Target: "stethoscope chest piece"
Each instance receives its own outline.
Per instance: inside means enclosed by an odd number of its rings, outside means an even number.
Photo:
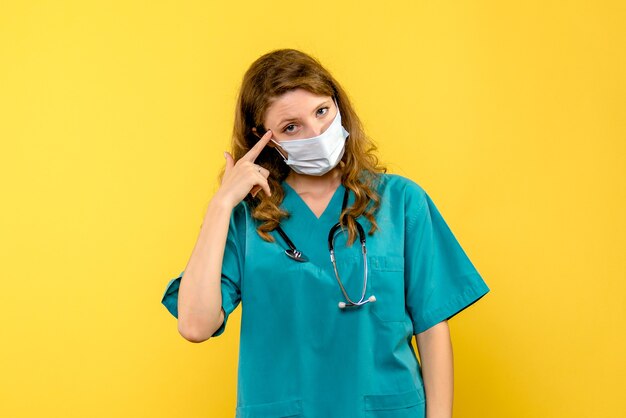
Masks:
[[[292,259],[299,262],[308,262],[309,260],[307,256],[306,256],[301,252],[294,248],[290,248],[290,249],[285,250],[285,254]]]

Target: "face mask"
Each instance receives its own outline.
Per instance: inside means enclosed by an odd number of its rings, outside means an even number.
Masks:
[[[285,159],[283,155],[277,150],[287,165],[289,165],[295,172],[302,174],[320,176],[332,170],[340,161],[345,151],[345,141],[349,134],[341,124],[341,116],[338,108],[337,113],[329,128],[321,134],[315,137],[305,139],[287,140],[277,142],[271,139],[288,153],[288,159]]]

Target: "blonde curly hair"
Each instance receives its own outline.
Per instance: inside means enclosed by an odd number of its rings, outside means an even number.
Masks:
[[[235,162],[247,153],[265,131],[263,124],[265,113],[272,101],[286,92],[300,88],[317,95],[331,96],[337,101],[342,118],[342,124],[349,133],[344,154],[339,164],[342,174],[341,183],[355,195],[355,203],[340,214],[340,223],[349,230],[348,245],[352,245],[357,236],[355,220],[358,216],[364,215],[372,225],[367,234],[371,235],[378,229],[375,214],[380,204],[380,197],[376,191],[381,172],[386,174],[386,167],[379,165],[378,159],[373,153],[377,148],[370,138],[366,135],[345,91],[319,61],[311,56],[295,49],[278,49],[265,54],[254,61],[244,76],[237,100],[232,140],[232,154]],[[261,222],[256,231],[265,240],[273,243],[274,237],[268,233],[273,231],[284,217],[289,217],[290,213],[280,208],[285,195],[281,183],[291,170],[277,153],[266,146],[254,162],[270,171],[268,181],[272,194],[258,193],[253,198],[250,194],[244,199],[252,209],[252,217]],[[218,176],[220,184],[224,174],[224,166]]]

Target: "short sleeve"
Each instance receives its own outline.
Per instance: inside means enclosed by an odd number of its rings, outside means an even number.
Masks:
[[[418,334],[445,320],[449,319],[477,301],[490,290],[474,266],[457,240],[428,194],[417,183],[412,183],[407,189],[405,200],[406,227],[405,246],[405,287],[407,308],[413,322],[414,334]]]
[[[243,217],[244,211],[242,206],[243,202],[234,208],[230,218],[229,227],[223,258],[221,278],[222,307],[224,311],[224,321],[221,326],[211,337],[219,336],[224,332],[228,318],[241,301],[241,280],[243,272],[244,255],[243,250],[245,247],[245,220]],[[161,302],[174,317],[178,318],[178,292],[184,272],[184,270],[176,277],[171,279],[166,286]]]

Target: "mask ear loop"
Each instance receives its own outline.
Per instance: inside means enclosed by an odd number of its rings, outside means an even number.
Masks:
[[[282,153],[279,149],[281,147],[279,143],[278,143],[272,139],[269,140],[273,142],[279,147],[274,147],[284,161],[287,162],[287,159]]]

